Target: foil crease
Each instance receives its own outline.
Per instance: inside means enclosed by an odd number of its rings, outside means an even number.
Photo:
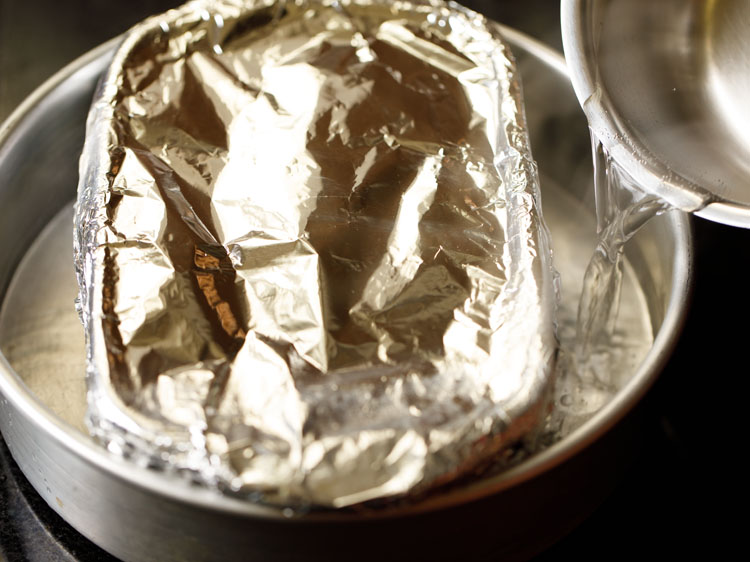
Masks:
[[[300,1],[195,1],[137,25],[125,38],[99,87],[89,116],[75,219],[75,243],[81,314],[87,337],[89,427],[111,450],[143,464],[181,472],[199,482],[254,499],[288,505],[345,506],[422,491],[450,481],[487,462],[534,427],[543,416],[555,354],[553,273],[546,229],[541,214],[537,176],[526,135],[520,87],[512,57],[496,25],[459,5],[436,1],[334,0]]]

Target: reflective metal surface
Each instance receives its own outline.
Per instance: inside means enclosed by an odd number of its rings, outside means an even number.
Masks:
[[[737,226],[750,227],[750,106],[747,101],[750,84],[750,5],[746,0],[562,0],[563,43],[576,93],[593,129],[616,161],[648,190],[687,210],[697,210],[699,216]]]
[[[684,215],[673,214],[655,221],[635,240],[629,257],[648,295],[649,310],[658,334],[655,345],[632,380],[608,406],[572,436],[508,473],[431,498],[408,510],[393,510],[377,521],[365,521],[354,513],[337,519],[336,524],[315,517],[286,521],[282,512],[221,498],[164,478],[106,455],[40,403],[2,358],[0,426],[17,462],[46,501],[85,535],[125,560],[214,559],[294,559],[300,543],[309,559],[374,560],[430,557],[435,560],[524,558],[545,547],[595,505],[623,468],[620,453],[612,454],[601,437],[619,439],[621,432],[611,430],[644,394],[669,354],[683,315],[689,274],[688,231]],[[91,55],[53,81],[18,111],[12,123],[0,133],[0,170],[9,177],[0,190],[0,209],[13,211],[3,214],[4,242],[0,255],[3,288],[42,226],[72,198],[75,174],[54,160],[56,151],[76,152],[82,138],[82,122],[95,79],[106,64],[105,49]],[[526,98],[533,146],[540,170],[579,196],[587,191],[590,172],[586,131],[564,76],[564,66],[558,55],[523,37],[508,31],[527,87]],[[74,139],[65,144],[40,142],[52,132],[70,130]],[[567,142],[545,142],[577,130],[578,134]],[[52,168],[56,170],[41,184],[40,175]],[[395,554],[393,545],[412,544]],[[626,444],[618,440],[617,452]]]
[[[530,153],[515,65],[501,34],[478,13],[437,0],[413,0],[395,5],[383,0],[214,1],[192,2],[139,24],[125,36],[92,104],[82,158],[76,217],[76,263],[87,342],[90,428],[110,450],[241,496],[286,505],[341,507],[426,489],[463,476],[518,441],[544,418],[555,355],[553,274],[548,236],[539,207],[538,175]]]

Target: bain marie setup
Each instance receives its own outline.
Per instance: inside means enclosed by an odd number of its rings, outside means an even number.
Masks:
[[[54,508],[102,547],[126,559],[227,558],[248,547],[259,557],[294,555],[281,537],[291,531],[316,556],[344,556],[347,548],[383,532],[418,538],[457,525],[473,537],[462,551],[475,558],[497,552],[520,558],[538,551],[575,524],[570,507],[591,510],[610,483],[548,493],[568,480],[605,439],[579,453],[614,424],[645,391],[666,358],[684,307],[688,237],[684,216],[673,212],[653,223],[629,245],[619,336],[626,343],[616,360],[622,371],[587,397],[591,409],[571,411],[582,382],[553,369],[559,351],[551,330],[558,296],[557,336],[564,346],[572,337],[579,280],[593,239],[594,220],[586,211],[587,168],[580,138],[562,146],[545,140],[575,130],[570,91],[554,100],[549,93],[564,84],[564,66],[553,52],[460,7],[427,2],[361,2],[240,2],[195,3],[139,24],[121,44],[102,47],[61,78],[46,97],[60,95],[59,83],[82,82],[77,108],[103,72],[89,120],[75,217],[79,307],[87,332],[86,358],[63,303],[74,287],[41,272],[40,263],[57,272],[73,271],[63,246],[73,208],[52,200],[43,210],[47,227],[23,235],[36,240],[16,268],[4,302],[3,351],[34,393],[52,409],[42,425],[76,433],[37,451],[18,442],[13,416],[5,421],[18,457],[53,468],[27,475]],[[122,519],[145,546],[126,545],[112,523],[92,524],[118,509],[100,505],[91,510],[69,486],[71,467],[106,489],[106,501],[134,512]],[[152,520],[138,521],[156,505],[170,533],[154,542]],[[539,186],[562,284],[555,293]],[[88,370],[88,427],[99,443],[82,438],[84,369]],[[426,551],[448,559],[462,549],[439,538]],[[68,382],[34,373],[50,372],[63,349]],[[478,546],[474,540],[500,521],[508,533]],[[538,501],[546,517],[515,517],[519,507]],[[618,473],[594,455],[596,467],[613,477]],[[351,536],[329,542],[339,529],[349,529]],[[60,443],[74,454],[60,463]],[[363,556],[382,557],[382,546]]]

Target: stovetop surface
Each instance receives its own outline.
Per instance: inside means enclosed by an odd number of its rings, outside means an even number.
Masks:
[[[644,421],[639,452],[617,489],[596,512],[564,539],[539,557],[540,561],[572,557],[582,560],[680,557],[722,559],[743,544],[744,523],[734,512],[744,513],[747,492],[746,471],[740,457],[746,444],[748,350],[750,346],[750,288],[746,265],[750,260],[750,231],[727,227],[698,219],[694,220],[695,264],[693,301],[683,333],[664,372],[641,406]],[[96,0],[36,1],[0,0],[0,119],[4,119],[16,104],[45,78],[77,56],[122,31],[144,17],[178,4],[168,0],[131,0],[125,3]],[[48,507],[25,479],[0,438],[0,559],[10,562],[105,561],[116,560],[81,536]],[[559,12],[557,0],[498,1],[488,0],[468,1],[464,3],[560,49]]]

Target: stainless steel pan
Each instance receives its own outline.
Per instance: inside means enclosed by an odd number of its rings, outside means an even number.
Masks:
[[[698,216],[735,226],[750,227],[750,105],[746,102],[750,85],[750,3],[745,0],[563,0],[561,6],[563,41],[574,87],[594,131],[618,163],[637,179],[643,188],[685,208],[698,208]]]
[[[683,320],[690,276],[690,237],[687,217],[674,211],[652,222],[631,243],[627,254],[640,287],[657,339],[633,377],[599,413],[568,437],[505,473],[376,513],[326,513],[290,517],[284,511],[220,496],[123,461],[97,446],[85,434],[63,420],[35,395],[3,356],[0,360],[0,429],[17,463],[45,500],[77,530],[113,554],[126,560],[311,560],[456,559],[521,559],[541,550],[578,523],[603,499],[623,470],[633,423],[625,420],[658,375],[671,350]],[[4,294],[30,244],[55,215],[73,199],[85,117],[97,78],[105,67],[114,45],[110,43],[98,48],[61,71],[37,91],[7,120],[0,133],[0,289]],[[588,197],[590,171],[587,129],[559,54],[510,29],[504,31],[517,57],[525,86],[532,145],[544,182],[559,184],[578,201]],[[41,275],[41,284],[25,291],[28,307],[45,300],[50,289],[64,284]],[[563,241],[585,253],[592,244],[593,231],[578,229]],[[554,200],[544,196],[548,218],[556,212]],[[557,208],[557,224],[573,223]]]

